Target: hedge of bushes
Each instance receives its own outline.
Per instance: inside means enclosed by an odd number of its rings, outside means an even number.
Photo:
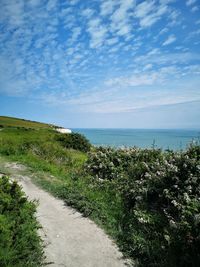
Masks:
[[[71,148],[77,150],[79,150],[83,152],[88,152],[90,150],[91,146],[90,142],[89,142],[85,136],[78,133],[72,133],[70,134],[57,134],[56,136],[56,140],[60,142],[65,148]]]
[[[35,218],[36,206],[34,202],[29,202],[22,191],[18,184],[14,182],[9,181],[8,177],[4,176],[0,178],[0,266],[3,267],[33,267],[42,266],[43,258],[43,249],[41,240],[37,232],[39,226]]]
[[[188,267],[188,266],[195,267],[200,266],[200,146],[194,144],[185,151],[179,152],[155,150],[156,149],[139,149],[135,148],[127,149],[98,148],[94,151],[90,153],[86,165],[86,169],[91,175],[97,179],[100,186],[104,181],[111,184],[121,198],[123,205],[123,214],[119,220],[119,231],[118,240],[124,250],[133,258],[137,260],[139,266]]]

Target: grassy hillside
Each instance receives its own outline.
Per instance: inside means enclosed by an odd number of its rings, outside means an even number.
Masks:
[[[19,127],[35,129],[40,129],[44,128],[47,129],[51,129],[53,127],[57,127],[50,124],[42,123],[28,120],[16,118],[4,116],[0,116],[0,127]]]

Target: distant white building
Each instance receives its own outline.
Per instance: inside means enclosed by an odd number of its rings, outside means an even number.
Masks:
[[[73,132],[69,129],[63,128],[56,128],[56,131],[61,133],[66,134],[68,133],[69,134]]]

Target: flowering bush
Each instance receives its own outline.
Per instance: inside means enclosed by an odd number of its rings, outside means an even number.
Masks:
[[[122,173],[128,166],[130,163],[131,159],[135,158],[137,154],[138,150],[137,148],[123,149],[116,149],[108,147],[99,147],[97,148],[96,148],[88,154],[88,161],[87,161],[85,166],[87,171],[92,175],[98,179],[103,180],[112,180],[118,178]]]
[[[117,150],[109,148],[100,148],[90,154],[87,166],[91,174],[95,175],[98,179],[107,180],[111,180],[111,182],[120,196],[123,204],[123,215],[119,222],[119,238],[123,248],[134,258],[136,258],[141,266],[179,266],[183,267],[190,266],[200,266],[200,146],[191,146],[187,151],[181,152],[165,151],[150,149],[123,149]]]
[[[106,179],[111,180],[118,177],[118,172],[119,174],[122,170],[122,157],[121,153],[113,149],[109,148],[98,147],[100,148],[96,149],[88,154],[89,155],[89,159],[86,163],[86,167],[87,171],[94,176],[99,179]]]

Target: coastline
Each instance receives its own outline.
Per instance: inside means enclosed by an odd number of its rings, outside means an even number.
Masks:
[[[85,135],[94,146],[109,146],[118,148],[123,147],[133,147],[135,146],[141,148],[152,148],[152,147],[164,149],[182,150],[187,148],[190,143],[198,141],[200,138],[200,129],[108,129],[98,128],[100,129],[92,128],[83,128],[75,129],[74,127],[73,131],[81,134]]]

